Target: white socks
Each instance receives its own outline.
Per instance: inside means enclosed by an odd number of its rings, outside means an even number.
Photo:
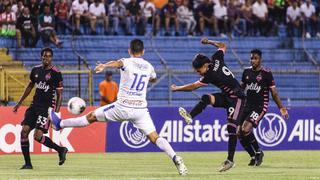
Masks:
[[[173,159],[173,158],[176,154],[174,150],[173,150],[171,146],[166,139],[165,139],[161,137],[159,137],[156,141],[156,145],[163,151],[172,159]]]
[[[86,117],[86,115],[83,116],[75,118],[71,118],[64,120],[63,119],[60,123],[61,128],[76,127],[84,127],[89,125],[89,123]]]

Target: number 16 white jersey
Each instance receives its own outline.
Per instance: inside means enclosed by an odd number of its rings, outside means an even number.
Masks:
[[[150,63],[145,60],[141,58],[124,58],[120,60],[123,62],[123,67],[121,67],[120,72],[121,77],[120,80],[119,91],[117,97],[117,103],[124,106],[128,107],[137,108],[146,108],[147,106],[146,96],[148,84],[150,79],[156,78],[156,74],[153,67]]]

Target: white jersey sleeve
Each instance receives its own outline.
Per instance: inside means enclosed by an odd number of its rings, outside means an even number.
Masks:
[[[147,89],[150,78],[156,78],[156,74],[154,69],[152,65],[144,59],[140,58],[124,58],[120,60],[122,61],[123,65],[120,69],[120,73],[121,77],[120,79],[119,90],[117,98],[117,103],[124,106],[128,107],[139,108],[143,108],[147,107],[147,103],[146,98]]]

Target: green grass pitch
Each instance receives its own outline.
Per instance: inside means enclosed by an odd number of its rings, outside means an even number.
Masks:
[[[219,166],[226,156],[226,152],[182,152],[177,154],[182,156],[189,170],[189,174],[183,177],[179,176],[173,163],[164,153],[116,153],[94,154],[68,154],[66,163],[62,166],[58,166],[58,158],[56,154],[44,155],[31,155],[34,168],[33,170],[17,170],[23,163],[22,155],[0,155],[0,179],[6,180],[17,179],[34,179],[45,180],[49,179],[74,180],[109,179],[134,180],[142,179],[143,180],[180,180],[184,179],[215,180],[239,180],[243,179],[247,180],[251,179],[258,180],[273,180],[286,179],[290,180],[297,179],[320,180],[320,151],[265,151],[264,163],[259,167],[248,167],[249,157],[245,152],[241,151],[236,153],[235,161],[236,167],[227,172],[221,173],[216,171]]]

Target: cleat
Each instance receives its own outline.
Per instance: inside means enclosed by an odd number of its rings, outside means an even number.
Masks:
[[[219,170],[217,171],[222,172],[223,172],[228,170],[234,167],[235,167],[235,163],[229,160],[225,160],[222,164]]]
[[[261,151],[257,152],[256,151],[255,160],[255,166],[260,166],[261,165],[263,161],[264,153]]]
[[[173,160],[175,165],[176,165],[178,172],[180,175],[184,176],[188,174],[188,170],[184,163],[183,159],[181,158],[183,157],[178,156],[174,156]]]
[[[252,157],[248,165],[249,166],[254,166],[256,164],[255,157]]]
[[[184,118],[184,119],[187,124],[191,124],[193,121],[191,115],[186,111],[187,110],[182,107],[179,107],[179,112],[180,116]]]
[[[61,119],[61,114],[59,113],[54,112],[52,108],[50,107],[48,110],[48,116],[52,123],[52,125],[53,129],[57,130],[57,131],[61,129],[62,129],[60,125]]]
[[[59,165],[63,165],[66,159],[66,155],[68,151],[69,150],[65,147],[62,148],[64,149],[60,152],[59,153]]]
[[[29,169],[33,169],[33,166],[31,165],[25,165],[27,164],[23,165],[20,169],[19,167],[20,170]]]

